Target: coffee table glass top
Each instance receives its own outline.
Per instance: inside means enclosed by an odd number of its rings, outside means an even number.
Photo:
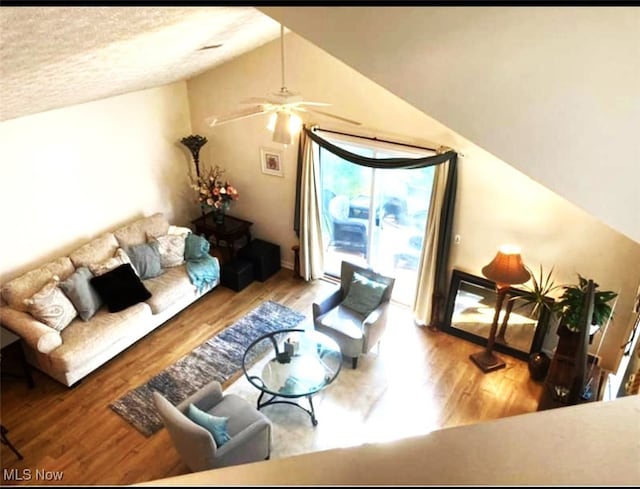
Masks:
[[[243,358],[243,369],[248,379],[254,386],[262,391],[275,396],[292,398],[310,396],[330,384],[337,376],[341,368],[342,358],[339,346],[332,338],[313,330],[295,329],[286,329],[263,335],[249,346]],[[258,373],[248,373],[254,360],[265,351],[270,358]]]

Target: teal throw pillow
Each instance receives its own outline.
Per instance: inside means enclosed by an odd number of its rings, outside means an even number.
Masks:
[[[362,314],[367,315],[379,306],[387,286],[388,285],[368,278],[357,272],[354,272],[347,296],[343,300],[342,305]]]
[[[197,424],[205,428],[212,434],[217,446],[219,447],[231,439],[230,438],[226,427],[228,421],[228,417],[223,417],[215,416],[201,410],[193,404],[189,404],[187,412],[187,417]]]
[[[142,280],[158,276],[162,273],[161,258],[159,250],[159,246],[157,242],[149,242],[125,248],[125,251],[138,275]]]
[[[205,255],[209,253],[210,245],[208,241],[204,238],[195,234],[191,233],[186,236],[185,241],[185,246],[184,257],[186,261],[198,260]]]
[[[65,280],[57,284],[60,288],[73,304],[82,320],[87,321],[94,316],[103,304],[102,300],[97,292],[91,284],[89,279],[93,278],[93,274],[88,267],[79,267],[74,273]]]

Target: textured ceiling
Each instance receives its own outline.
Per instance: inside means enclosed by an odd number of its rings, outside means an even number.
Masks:
[[[0,15],[0,121],[162,85],[189,78],[253,49],[279,36],[279,24],[252,7],[1,7]],[[221,43],[223,47],[199,51],[202,46]]]

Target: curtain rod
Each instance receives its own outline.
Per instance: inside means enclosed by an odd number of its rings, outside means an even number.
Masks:
[[[363,136],[341,132],[327,129],[323,129],[318,126],[315,127],[321,131],[335,134],[353,137],[392,144],[414,148],[432,151],[437,151],[437,149],[433,148],[424,147],[415,145],[382,139],[375,137],[371,137]]]

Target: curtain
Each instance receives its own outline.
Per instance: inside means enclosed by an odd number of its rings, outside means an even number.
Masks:
[[[306,136],[305,130],[300,137],[298,160],[298,179],[299,184],[296,194],[296,208],[295,215],[298,226],[297,231],[300,241],[300,274],[306,281],[320,278],[324,275],[323,256],[323,241],[321,224],[320,199],[320,187],[318,166],[314,157],[314,150],[312,140]]]
[[[437,252],[437,243],[440,232],[440,216],[443,208],[446,185],[446,163],[438,166],[435,170],[428,217],[423,241],[424,245],[421,251],[420,264],[418,272],[418,277],[413,309],[415,321],[421,325],[432,325],[432,316],[436,301],[434,293],[436,289],[436,270],[438,257]]]
[[[446,169],[438,172],[445,181],[438,212],[430,210],[430,219],[438,224],[431,224],[433,237],[425,243],[432,249],[422,252],[423,258],[418,272],[420,279],[419,287],[420,295],[414,307],[414,312],[420,311],[419,321],[439,327],[443,319],[444,309],[443,305],[447,294],[448,278],[447,269],[457,185],[457,153],[452,150],[446,150],[432,156],[413,158],[371,158],[352,153],[328,141],[309,128],[303,127],[300,139],[298,166],[298,172],[301,177],[296,197],[294,228],[300,237],[301,245],[301,273],[305,279],[318,278],[322,276],[322,261],[323,250],[322,243],[320,213],[319,177],[316,166],[313,162],[313,152],[310,146],[312,141],[322,148],[352,163],[373,168],[390,169],[408,169],[428,167],[448,162]],[[303,259],[303,241],[304,239],[307,256]],[[302,271],[304,261],[309,271]],[[425,306],[425,302],[431,301],[431,307]],[[422,271],[426,265],[431,269]],[[427,254],[433,255],[428,259]]]

